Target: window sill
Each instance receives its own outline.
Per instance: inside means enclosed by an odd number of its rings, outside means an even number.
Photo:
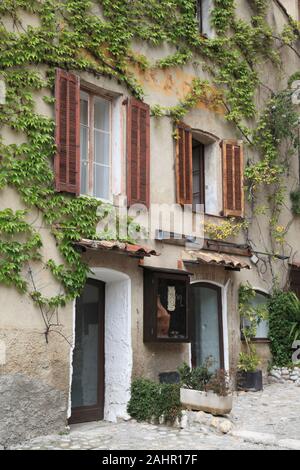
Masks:
[[[243,220],[245,220],[245,216],[241,217],[242,216],[229,216],[213,214],[206,212],[205,211],[204,216],[205,216],[222,220],[229,220],[233,218]]]
[[[172,344],[170,343],[177,344],[185,344],[192,343],[192,340],[188,338],[189,339],[183,338],[155,338],[151,339],[144,339],[144,343],[147,344],[152,344],[154,345],[159,343],[162,344],[167,343]]]
[[[252,344],[253,343],[260,344],[269,344],[271,343],[270,339],[266,338],[255,338],[251,339]],[[247,342],[243,339],[240,340],[245,344]]]
[[[80,194],[80,198],[81,197],[89,199],[97,200],[102,203],[107,204],[113,205],[113,200],[111,199],[98,198],[98,197],[90,195],[84,194]]]

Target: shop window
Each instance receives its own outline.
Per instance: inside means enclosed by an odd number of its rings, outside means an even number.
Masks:
[[[190,342],[190,320],[188,312],[188,295],[190,279],[189,274],[182,271],[158,270],[154,268],[144,268],[144,342]]]

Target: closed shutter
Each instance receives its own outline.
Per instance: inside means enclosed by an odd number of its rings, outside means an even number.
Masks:
[[[243,143],[238,141],[228,140],[222,142],[223,164],[223,194],[224,216],[232,216],[243,217],[244,213],[244,200],[243,177]]]
[[[67,72],[59,69],[56,76],[56,143],[57,151],[55,161],[55,172],[56,190],[62,192],[67,192],[78,195],[80,191],[80,82],[78,77],[72,73]]]
[[[192,204],[193,200],[193,186],[192,163],[192,133],[191,128],[183,123],[179,123],[177,127],[176,159],[176,169],[177,203],[182,205],[187,204]]]
[[[127,116],[127,197],[129,206],[136,203],[144,204],[149,208],[150,200],[150,107],[146,104],[133,98],[128,101]]]

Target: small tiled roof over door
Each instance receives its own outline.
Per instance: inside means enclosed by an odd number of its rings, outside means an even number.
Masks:
[[[192,264],[199,263],[213,265],[230,269],[240,270],[241,269],[251,269],[249,258],[245,257],[228,254],[202,250],[198,251],[192,251],[184,251],[182,255],[182,259],[184,263],[188,264]]]
[[[114,241],[100,240],[81,239],[80,241],[74,243],[75,246],[79,246],[85,249],[96,250],[108,251],[112,251],[138,258],[141,258],[153,256],[159,256],[159,254],[153,249],[145,246]]]

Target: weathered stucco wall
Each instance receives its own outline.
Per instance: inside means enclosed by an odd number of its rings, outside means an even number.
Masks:
[[[41,311],[32,301],[29,296],[19,293],[14,289],[0,284],[0,335],[1,349],[5,352],[0,363],[0,445],[6,445],[45,433],[62,431],[67,422],[70,356],[70,346],[68,342],[72,340],[72,305],[70,304],[53,315],[51,321],[53,325],[50,330],[47,344],[45,334],[46,328]],[[46,296],[59,295],[61,288],[44,265],[52,257],[58,264],[63,262],[57,250],[56,242],[43,222],[40,214],[34,210],[29,210],[26,218],[40,234],[43,242],[41,252],[43,261],[25,264],[22,274],[28,285],[29,293],[37,288]],[[10,207],[13,211],[26,209],[15,189],[10,188],[0,191],[0,210]],[[23,137],[4,129],[2,135],[6,143],[16,143],[24,141]],[[44,312],[50,316],[51,312]]]
[[[72,312],[70,306],[59,311],[60,327],[55,327],[49,335],[47,345],[45,335],[45,327],[39,309],[34,307],[30,299],[18,293],[13,289],[0,286],[0,341],[5,355],[0,362],[0,445],[6,445],[45,433],[62,431],[66,425],[68,401],[70,345],[60,334],[70,339],[72,330]]]
[[[45,326],[39,310],[29,298],[1,285],[0,290],[0,445],[5,445],[41,434],[62,430],[66,422],[69,404],[70,376],[70,346],[60,333],[72,343],[73,327],[73,303],[58,312],[61,326],[51,333],[47,344],[44,337]],[[113,320],[107,330],[109,340],[110,328],[129,328],[131,338],[122,345],[129,355],[132,348],[133,363],[127,364],[132,376],[143,376],[158,380],[158,373],[174,370],[185,361],[190,362],[190,346],[186,344],[144,344],[143,339],[143,272],[137,260],[111,253],[88,252],[83,257],[93,267],[108,268],[124,274],[130,279],[131,287],[130,301],[131,318],[126,318],[122,310],[119,323]],[[235,367],[241,347],[240,336],[240,322],[238,312],[238,285],[248,280],[256,289],[269,290],[272,286],[271,272],[258,271],[254,265],[252,271],[226,272],[221,268],[203,267],[192,268],[195,280],[215,282],[227,289],[228,355],[230,368]],[[175,181],[175,153],[172,122],[169,118],[151,118],[151,202],[172,204],[176,202]],[[158,103],[163,106],[175,105],[189,90],[194,76],[209,78],[198,62],[176,69],[143,72],[135,70],[145,91],[145,101],[151,105]],[[188,113],[184,120],[194,129],[211,133],[218,139],[238,138],[235,127],[224,121],[223,111],[213,112],[202,104]],[[265,85],[274,89],[284,87],[288,76],[300,69],[299,58],[288,48],[282,48],[283,68],[276,74],[270,73],[269,63],[260,64]],[[182,247],[151,242],[160,253],[160,257],[145,260],[145,264],[177,269],[177,262],[181,257]],[[119,133],[124,137],[116,150],[120,166],[114,181],[115,192],[126,194],[125,106],[115,119],[122,120],[124,126]],[[45,260],[52,258],[58,262],[62,261],[58,254],[54,239],[41,221],[40,215],[31,210],[28,217],[39,230],[44,242],[43,255]],[[128,96],[128,91],[122,86],[104,77],[96,78],[84,72],[80,78],[102,90],[109,90],[120,100]],[[255,218],[251,224],[250,237],[258,251],[266,251],[264,234],[269,230],[269,219],[260,215],[260,227]],[[45,295],[57,293],[58,287],[51,276],[38,265],[33,265],[34,278]],[[134,46],[138,52],[146,54],[153,62],[170,54],[173,49],[167,46],[154,48],[139,43]],[[0,192],[0,210],[9,207],[16,209],[24,208],[17,194],[11,188]],[[124,396],[118,396],[118,390],[113,388],[107,392],[114,415],[124,413]],[[300,221],[296,219],[291,226],[286,240],[298,251],[297,242],[300,226]],[[24,143],[24,137],[4,128],[1,132],[5,143]],[[281,30],[285,22],[284,15],[276,7],[270,15],[270,22]],[[53,108],[45,104],[40,96],[36,96],[37,110],[46,116],[53,117]],[[281,284],[285,285],[288,265],[279,260],[276,266]],[[298,163],[295,159],[290,173],[289,188],[297,186]],[[116,364],[112,354],[107,366],[114,384],[118,383],[115,376]],[[257,93],[256,100],[260,108],[269,91],[262,86]],[[269,359],[268,345],[259,345],[265,368]],[[244,1],[239,3],[238,12],[246,19],[249,15],[249,9]],[[296,0],[285,1],[287,8],[296,15]],[[28,25],[36,25],[38,20],[24,14],[23,21]],[[286,225],[290,219],[290,211],[284,211],[281,218],[282,225]],[[246,148],[245,160],[256,156]],[[111,320],[110,313],[113,306],[107,304],[107,314]],[[244,242],[244,236],[240,236],[231,241]],[[210,221],[220,222],[221,218],[209,217]],[[212,174],[218,167],[217,156],[216,163],[211,169]],[[220,187],[211,189],[213,198]],[[118,289],[117,285],[111,285],[108,289]],[[7,19],[11,29],[15,26]],[[129,310],[128,306],[124,305],[124,311]],[[125,399],[129,396],[128,386]],[[210,197],[209,186],[206,195]]]

